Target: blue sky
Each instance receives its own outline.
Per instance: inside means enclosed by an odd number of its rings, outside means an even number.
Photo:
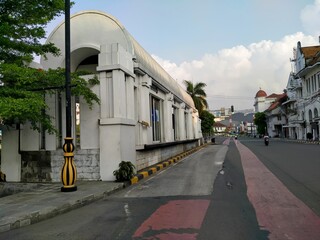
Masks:
[[[281,93],[286,86],[291,67],[289,59],[292,55],[292,49],[300,40],[303,46],[318,44],[319,29],[317,25],[320,21],[320,0],[178,0],[118,0],[114,1],[100,0],[92,1],[74,0],[75,4],[71,10],[71,13],[87,10],[99,10],[112,15],[118,19],[135,39],[179,82],[185,79],[197,82],[206,82],[210,110],[235,105],[236,109],[252,108],[255,93],[261,88],[269,94],[274,93]],[[49,33],[57,23],[63,21],[63,15],[48,26]]]

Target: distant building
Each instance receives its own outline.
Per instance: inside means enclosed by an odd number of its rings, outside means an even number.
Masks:
[[[209,110],[209,112],[213,114],[215,117],[215,121],[217,122],[222,121],[226,119],[232,114],[231,109],[232,108],[228,108],[222,107],[220,109],[216,110]]]
[[[278,94],[272,94],[268,96],[266,92],[264,90],[260,89],[256,94],[255,96],[255,100],[254,104],[255,112],[263,112],[269,108],[271,104],[277,100],[278,96]]]
[[[272,137],[280,137],[286,135],[283,131],[283,127],[286,123],[286,117],[285,112],[283,108],[282,103],[287,100],[287,93],[278,94],[272,93],[271,95],[267,95],[267,94],[264,90],[260,89],[255,96],[255,101],[254,105],[256,114],[258,112],[264,112],[266,115],[267,129],[265,129],[265,133]]]
[[[300,139],[319,140],[320,110],[320,45],[303,47],[299,41],[296,48],[294,48],[294,55],[291,61],[293,65],[293,70],[289,75],[287,87],[288,100],[283,105],[285,108],[288,122],[285,126],[287,133],[287,137],[293,139]]]
[[[284,124],[285,126],[287,122],[285,111],[285,110],[282,104],[288,99],[287,95],[288,94],[285,93],[281,94],[272,94],[275,98],[274,102],[269,106],[269,108],[264,111],[266,115],[267,127],[267,132],[269,136],[274,137],[286,137],[286,133],[283,128]]]
[[[213,129],[215,134],[222,134],[227,132],[227,126],[219,122],[215,122],[213,125]]]
[[[215,124],[221,124],[226,127],[226,131],[229,132],[243,133],[248,134],[250,131],[250,134],[255,131],[255,127],[248,128],[247,126],[249,126],[253,124],[253,118],[254,114],[253,109],[249,109],[239,110],[234,113],[231,112],[231,108],[225,108],[223,107],[218,110],[211,110],[211,113],[214,114],[215,118]],[[215,125],[213,126],[217,126],[219,125]]]

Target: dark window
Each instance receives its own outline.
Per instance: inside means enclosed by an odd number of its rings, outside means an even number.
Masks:
[[[160,141],[161,139],[161,115],[160,100],[154,97],[151,97],[151,121],[152,127],[153,141]]]

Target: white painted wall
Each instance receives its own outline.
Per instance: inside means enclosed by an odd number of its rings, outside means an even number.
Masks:
[[[6,179],[9,183],[11,181],[14,182],[19,182],[21,178],[21,157],[18,151],[19,146],[18,141],[19,132],[18,130],[3,128],[2,131],[3,136],[2,141],[1,162],[1,169],[6,175]]]

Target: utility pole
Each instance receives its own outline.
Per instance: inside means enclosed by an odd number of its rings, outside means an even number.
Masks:
[[[66,103],[66,133],[65,142],[63,146],[64,156],[64,164],[62,168],[61,175],[61,179],[64,186],[60,188],[62,192],[70,192],[78,190],[75,184],[77,175],[76,168],[74,162],[74,147],[73,140],[71,132],[72,123],[71,118],[71,76],[70,71],[71,73],[70,54],[70,0],[65,0],[65,81]]]

